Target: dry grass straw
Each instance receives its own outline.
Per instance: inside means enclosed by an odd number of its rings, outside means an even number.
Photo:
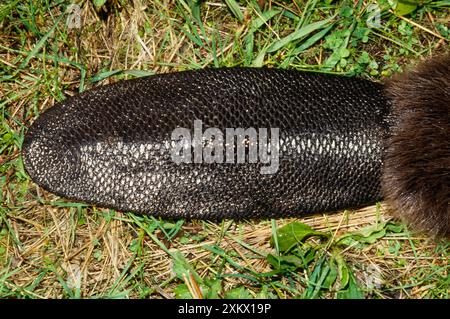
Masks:
[[[220,274],[239,274],[246,273],[204,247],[209,245],[221,248],[239,265],[256,273],[269,272],[271,268],[264,257],[268,253],[275,253],[269,243],[273,233],[273,226],[270,221],[223,222],[219,224],[197,221],[184,223],[174,238],[168,239],[164,222],[147,218],[143,223],[147,228],[138,227],[134,216],[75,204],[71,205],[44,191],[21,176],[19,144],[1,154],[0,162],[8,168],[2,174],[2,196],[1,215],[3,222],[0,244],[4,249],[0,256],[0,286],[12,296],[25,296],[37,298],[86,297],[135,297],[174,298],[174,288],[183,282],[173,275],[173,260],[168,252],[180,251],[194,267],[196,272],[203,278]],[[249,31],[249,23],[237,24],[223,3],[207,2],[201,9],[204,22],[204,31],[196,24],[197,38],[206,43],[204,47],[195,44],[183,30],[187,27],[180,6],[171,1],[146,2],[137,0],[130,6],[113,5],[103,21],[90,1],[84,1],[81,7],[81,29],[65,29],[62,22],[42,48],[15,77],[14,81],[1,82],[0,96],[7,116],[4,121],[9,129],[19,137],[35,117],[65,95],[74,95],[84,78],[79,65],[88,66],[84,80],[85,88],[118,80],[110,77],[93,84],[86,80],[97,74],[117,70],[151,70],[158,73],[208,65],[219,58],[229,65],[240,49],[234,48]],[[363,280],[365,266],[372,265],[381,273],[385,288],[372,291],[372,297],[393,298],[420,298],[442,283],[427,280],[435,270],[448,281],[448,246],[441,246],[422,237],[412,237],[406,232],[383,237],[375,243],[361,249],[349,247],[341,252],[359,279]],[[382,206],[381,211],[372,206],[358,211],[276,220],[278,227],[298,219],[316,229],[330,233],[335,238],[344,233],[389,220]],[[7,68],[15,69],[39,41],[39,37],[30,33],[20,35],[17,30],[3,25],[3,29],[8,31],[1,36],[0,62]],[[292,290],[303,292],[308,273],[300,271],[293,276],[275,279],[281,284],[290,285],[291,289],[278,289],[278,297],[292,298],[295,294]],[[57,7],[36,16],[36,24],[40,30],[49,30],[56,17],[61,14],[61,8]],[[243,284],[247,287],[254,296],[259,288],[243,277],[222,277],[224,291]],[[204,297],[194,277],[184,277],[184,281],[193,297]],[[268,22],[267,37],[277,39],[282,35]],[[211,48],[209,38],[220,39],[220,48]],[[247,22],[253,14],[245,9],[244,16]],[[431,27],[424,29],[428,34]]]

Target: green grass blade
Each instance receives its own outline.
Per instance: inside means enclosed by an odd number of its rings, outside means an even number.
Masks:
[[[304,27],[273,43],[267,50],[268,54],[269,53],[275,52],[286,46],[292,42],[307,36],[315,31],[316,31],[328,26],[334,18],[334,16],[323,20],[312,23]]]

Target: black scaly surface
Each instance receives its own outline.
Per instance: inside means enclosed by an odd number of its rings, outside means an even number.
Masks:
[[[357,207],[380,199],[380,182],[383,141],[389,129],[385,119],[391,104],[383,97],[382,86],[365,80],[287,70],[242,68],[229,68],[181,72],[134,79],[96,88],[58,103],[40,116],[28,131],[23,144],[23,159],[27,171],[35,182],[51,192],[72,199],[121,210],[170,217],[221,219],[234,218],[276,217]],[[269,164],[176,164],[171,161],[170,152],[171,133],[177,127],[185,127],[192,130],[195,119],[203,120],[203,128],[216,127],[225,132],[225,128],[280,128],[280,160],[278,172],[271,175],[260,174],[260,167]]]

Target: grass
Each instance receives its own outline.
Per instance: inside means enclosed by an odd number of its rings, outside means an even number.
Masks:
[[[152,2],[115,0],[79,1],[79,17],[69,9],[70,1],[31,0],[27,1],[7,0],[0,3],[0,188],[0,298],[334,298],[448,298],[450,289],[449,260],[450,242],[429,240],[425,235],[411,233],[405,226],[390,219],[383,205],[371,206],[359,211],[276,220],[211,223],[206,221],[168,221],[72,203],[44,191],[31,182],[24,170],[20,155],[23,134],[36,117],[55,102],[92,87],[128,78],[178,70],[226,66],[262,66],[341,74],[381,81],[424,57],[448,50],[450,35],[449,1],[423,1],[413,6],[400,3],[394,8],[386,1],[235,1],[157,0]],[[376,18],[377,11],[380,17],[378,26]]]

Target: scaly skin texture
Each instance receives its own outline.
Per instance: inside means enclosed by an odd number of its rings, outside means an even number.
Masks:
[[[387,116],[391,104],[383,97],[383,86],[365,80],[287,70],[240,68],[228,68],[172,73],[124,81],[90,90],[55,105],[37,119],[26,135],[23,146],[23,159],[27,171],[35,182],[50,191],[68,198],[101,206],[164,217],[221,219],[226,218],[252,218],[275,217],[352,208],[372,203],[380,199],[380,180],[384,139],[388,134]],[[224,132],[226,128],[279,128],[279,167],[275,174],[261,174],[260,168],[269,165],[262,163],[173,163],[171,156],[173,130],[180,126],[193,132],[194,120],[202,120],[203,130],[212,126]]]

